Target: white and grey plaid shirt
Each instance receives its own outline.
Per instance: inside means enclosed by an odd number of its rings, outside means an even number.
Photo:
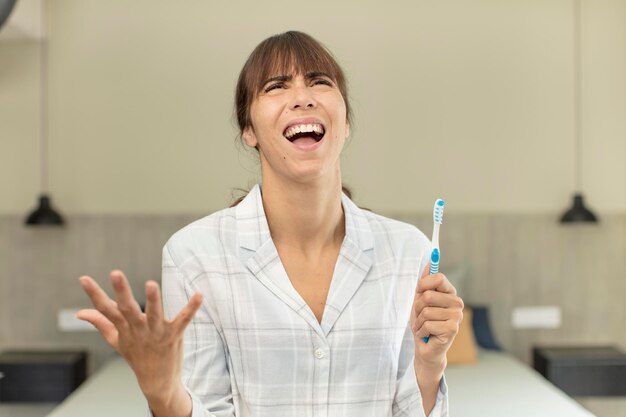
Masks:
[[[346,195],[342,194],[346,233],[336,264],[321,323],[290,282],[271,238],[261,199],[261,187],[257,184],[239,205],[215,213],[192,223],[174,234],[164,247],[162,284],[165,315],[169,320],[177,315],[195,292],[203,292],[204,302],[185,332],[183,382],[193,400],[193,417],[225,416],[256,417],[378,417],[423,416],[424,412],[413,364],[415,344],[408,322],[417,281],[429,258],[430,242],[416,227],[360,209]],[[434,409],[430,416],[448,416],[447,384],[442,378]]]

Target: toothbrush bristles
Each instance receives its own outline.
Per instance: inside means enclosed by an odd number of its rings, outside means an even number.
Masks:
[[[442,224],[443,218],[443,213],[445,204],[443,200],[441,199],[437,199],[434,206],[433,216],[434,222],[438,224]]]

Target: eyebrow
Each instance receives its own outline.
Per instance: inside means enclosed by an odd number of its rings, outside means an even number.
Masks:
[[[330,79],[332,79],[332,77],[331,77],[326,73],[318,71],[310,71],[312,72],[308,72],[305,74],[305,78],[309,79],[321,77],[326,77]]]
[[[281,75],[273,77],[272,77],[268,79],[264,82],[263,81],[262,86],[264,86],[269,83],[271,82],[278,81],[284,82],[285,81],[289,81],[293,78],[292,77],[291,75]]]

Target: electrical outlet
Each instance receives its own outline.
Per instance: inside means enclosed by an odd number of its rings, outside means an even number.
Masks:
[[[79,319],[74,316],[81,309],[60,309],[57,314],[57,325],[59,330],[68,332],[81,331],[98,331],[93,325],[88,322]]]
[[[547,328],[551,329],[561,327],[561,309],[557,306],[526,306],[524,307],[517,307],[513,309],[512,316],[512,324],[513,328],[523,329],[538,328]]]

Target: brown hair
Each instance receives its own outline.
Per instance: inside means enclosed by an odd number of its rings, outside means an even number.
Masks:
[[[347,122],[351,123],[352,113],[348,98],[347,85],[343,71],[328,49],[309,35],[298,31],[289,31],[284,33],[271,36],[260,43],[252,52],[241,70],[236,87],[235,100],[235,109],[240,132],[251,125],[250,114],[250,108],[253,101],[259,94],[265,81],[276,75],[289,74],[294,71],[299,74],[304,74],[314,71],[326,73],[336,84],[345,102]]]

